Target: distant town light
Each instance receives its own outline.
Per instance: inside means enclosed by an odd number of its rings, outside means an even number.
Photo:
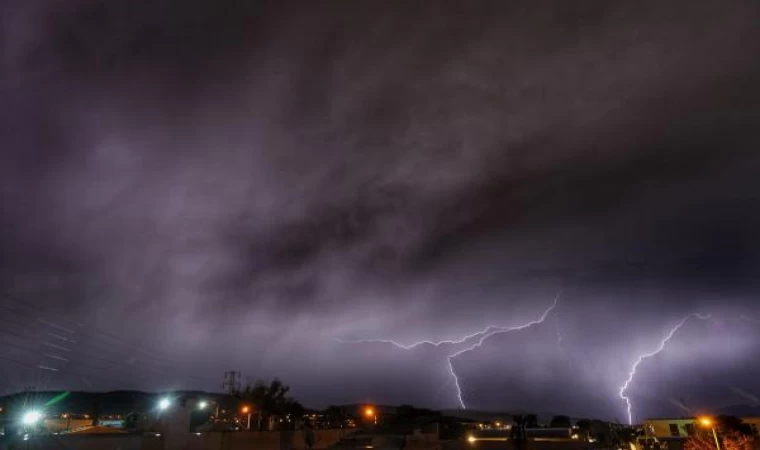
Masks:
[[[39,411],[33,410],[25,413],[22,417],[22,424],[29,426],[35,425],[42,417],[42,415]]]
[[[244,406],[241,408],[241,412],[244,414],[245,414],[249,413],[250,409],[250,407],[248,406]]]
[[[158,406],[160,410],[166,410],[171,405],[171,401],[167,398],[164,398],[160,400]]]
[[[198,406],[200,409],[204,409],[208,406],[208,402],[204,400],[199,402]]]
[[[374,415],[374,409],[371,407],[367,407],[365,410],[365,415],[369,417],[375,416]]]
[[[476,442],[477,439],[472,435],[469,435],[468,438],[467,437],[468,442],[472,443]]]

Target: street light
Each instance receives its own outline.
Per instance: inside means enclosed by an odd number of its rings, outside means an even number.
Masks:
[[[42,413],[36,410],[32,410],[25,413],[22,417],[22,424],[26,426],[34,426],[42,417]]]
[[[203,400],[198,403],[198,408],[200,409],[204,409],[208,406],[208,402],[204,400]]]
[[[706,428],[710,428],[712,432],[717,450],[721,450],[718,437],[715,429],[714,424],[712,419],[708,417],[702,417],[698,419],[700,424],[701,425]]]
[[[159,401],[158,406],[161,411],[168,409],[171,404],[171,403],[170,399],[166,398],[163,398]]]
[[[250,431],[251,421],[251,409],[248,405],[241,407],[241,411],[243,414],[247,414],[247,431]]]
[[[371,418],[369,417],[373,418],[374,424],[377,424],[377,417],[375,409],[371,407],[366,407],[364,412],[366,417]]]

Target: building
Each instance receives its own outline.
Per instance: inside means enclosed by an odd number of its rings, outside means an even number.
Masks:
[[[643,424],[644,433],[647,438],[660,440],[662,441],[684,439],[692,436],[697,428],[696,418],[653,418],[651,419],[646,419]]]
[[[754,430],[756,434],[760,432],[760,417],[744,417],[743,416],[742,421],[750,426]]]
[[[688,417],[680,418],[654,418],[645,420],[643,424],[644,435],[648,439],[653,439],[661,441],[672,441],[685,439],[695,434],[699,428],[696,418]],[[757,433],[760,429],[760,417],[741,417],[742,422],[748,425]]]

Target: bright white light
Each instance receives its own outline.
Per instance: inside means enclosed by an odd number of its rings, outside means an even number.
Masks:
[[[470,435],[470,437],[469,435],[467,439],[468,441],[468,442],[472,443],[476,442],[476,438],[474,436]]]
[[[169,407],[171,403],[169,399],[168,398],[164,398],[160,400],[158,405],[160,410],[165,410]]]
[[[25,413],[22,417],[22,423],[25,425],[30,426],[35,424],[42,418],[42,414],[38,411],[31,410]]]
[[[201,409],[205,409],[208,405],[209,404],[205,401],[200,401],[198,405],[199,408]]]

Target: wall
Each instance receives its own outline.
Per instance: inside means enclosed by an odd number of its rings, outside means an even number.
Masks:
[[[694,419],[690,418],[685,419],[650,419],[645,421],[644,424],[645,433],[649,436],[655,436],[659,439],[670,438],[676,438],[676,436],[672,436],[670,429],[670,424],[677,424],[679,431],[679,436],[685,438],[689,436],[686,429],[686,425],[690,424],[696,427]]]

